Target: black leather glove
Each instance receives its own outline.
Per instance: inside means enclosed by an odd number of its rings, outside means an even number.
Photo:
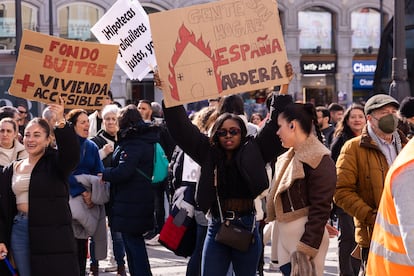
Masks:
[[[293,103],[293,99],[291,95],[288,94],[284,95],[277,95],[275,92],[272,99],[271,108],[271,116],[272,120],[277,120],[277,116],[284,111],[285,107],[289,104]]]

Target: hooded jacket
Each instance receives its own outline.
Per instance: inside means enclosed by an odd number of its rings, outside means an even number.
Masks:
[[[154,143],[159,142],[158,129],[142,123],[138,128],[131,129],[128,131],[123,131],[124,135],[118,135],[120,138],[118,145],[113,153],[113,167],[104,168],[103,179],[111,183],[111,198],[109,204],[109,214],[112,228],[114,231],[140,235],[152,229],[154,224],[153,214],[154,210],[154,198],[151,180],[150,180],[137,171],[137,167],[147,175],[152,175],[153,167],[154,147]]]

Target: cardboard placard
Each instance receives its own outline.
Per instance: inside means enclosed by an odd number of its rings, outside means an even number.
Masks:
[[[287,57],[280,22],[276,0],[225,0],[156,13],[149,15],[156,57],[166,106],[176,106],[184,103],[219,97],[224,95],[244,92],[271,87],[289,82],[286,76],[285,67]]]
[[[118,51],[118,46],[87,42],[83,42],[63,39],[27,30],[24,30],[15,71],[11,85],[8,92],[15,96],[45,103],[59,103],[59,95],[65,100],[65,108],[99,109],[102,105],[103,100],[107,97]]]
[[[183,167],[182,177],[182,181],[190,182],[194,182],[197,183],[199,179],[201,167],[190,157],[186,154],[184,154]]]
[[[117,59],[117,63],[130,79],[136,79],[141,80],[152,70],[156,67],[156,63],[148,15],[137,0],[118,0],[92,28],[91,31],[101,43],[119,45],[119,50]]]

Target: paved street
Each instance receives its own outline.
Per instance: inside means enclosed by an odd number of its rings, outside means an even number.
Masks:
[[[170,276],[185,275],[187,259],[180,257],[178,257],[162,246],[147,246],[152,272],[154,276],[162,276],[166,275]],[[337,238],[331,238],[330,241],[330,245],[325,264],[325,276],[338,275],[338,271],[337,244]],[[270,246],[265,246],[265,275],[283,275],[280,273],[268,271],[268,266],[270,254]],[[116,272],[107,272],[103,273],[99,274],[108,276],[112,275],[116,275]],[[102,269],[107,263],[101,260],[100,265]]]

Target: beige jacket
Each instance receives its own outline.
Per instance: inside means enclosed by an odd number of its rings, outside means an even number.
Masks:
[[[0,167],[2,167],[6,166],[12,162],[13,161],[26,158],[28,157],[28,155],[23,145],[16,139],[14,142],[13,152],[11,158],[9,158],[9,157],[4,151],[0,150]],[[0,148],[1,150],[1,146]]]

